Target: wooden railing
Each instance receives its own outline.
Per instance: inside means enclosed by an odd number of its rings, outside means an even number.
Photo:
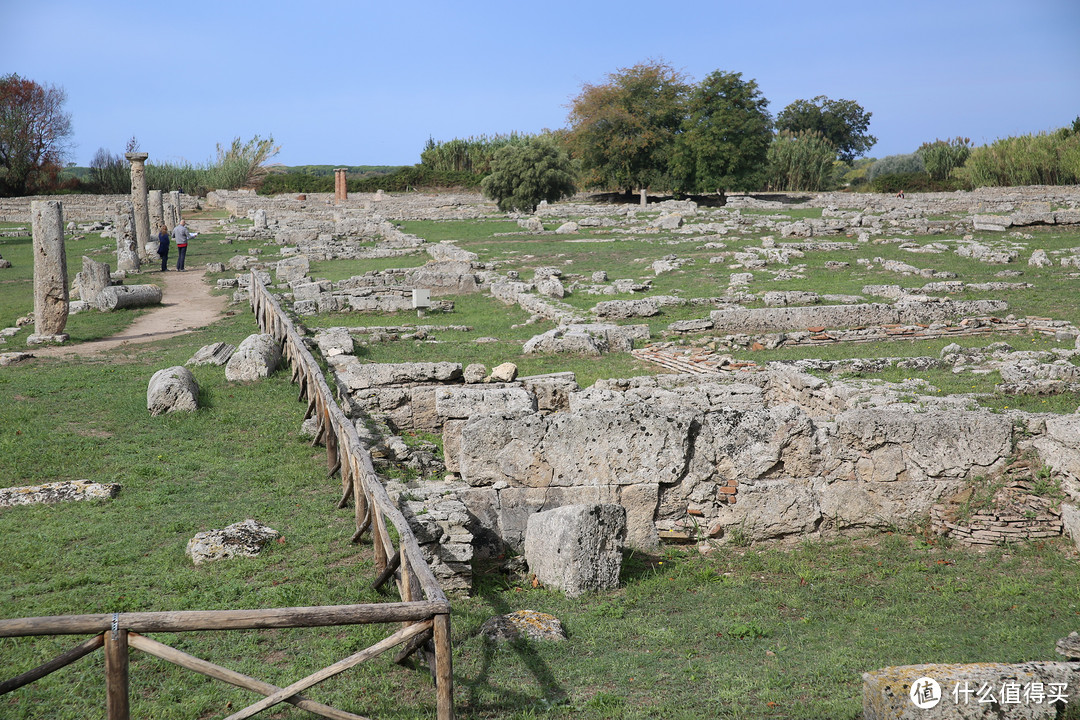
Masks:
[[[376,568],[375,588],[394,577],[402,602],[332,606],[218,611],[145,612],[43,617],[0,620],[0,637],[43,635],[95,634],[89,639],[36,668],[0,684],[0,695],[35,681],[103,647],[105,652],[106,699],[108,720],[128,720],[128,648],[137,649],[190,670],[262,694],[263,699],[229,716],[225,720],[243,720],[284,701],[332,720],[368,720],[362,716],[324,705],[299,694],[309,687],[400,645],[395,661],[400,662],[416,651],[424,652],[436,682],[437,720],[454,719],[450,626],[450,604],[422,554],[412,530],[379,481],[368,452],[352,424],[337,405],[316,361],[273,295],[266,290],[253,271],[250,289],[251,302],[260,328],[282,341],[283,353],[292,368],[292,379],[300,384],[300,399],[308,402],[306,418],[315,416],[318,428],[313,443],[325,443],[330,476],[340,472],[342,483],[341,509],[353,499],[356,528],[353,543],[371,528]],[[403,627],[382,641],[282,688],[201,659],[147,637],[142,633],[326,626],[402,622]],[[390,526],[397,533],[398,547],[394,546]]]

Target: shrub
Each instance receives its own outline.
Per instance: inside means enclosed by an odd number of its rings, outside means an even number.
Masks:
[[[533,138],[519,145],[509,145],[499,150],[492,163],[493,170],[481,183],[484,195],[495,200],[502,211],[519,210],[533,213],[542,199],[552,203],[576,192],[569,155],[548,139]]]
[[[834,170],[835,146],[819,132],[812,130],[803,130],[795,133],[785,130],[776,136],[768,148],[767,159],[767,182],[769,190],[786,191],[819,191],[829,188]]]
[[[922,159],[917,153],[887,156],[877,161],[869,168],[867,175],[868,180],[872,182],[879,176],[886,175],[896,175],[919,174],[925,173],[926,169]]]
[[[935,139],[934,143],[924,143],[917,151],[917,155],[922,159],[927,173],[935,180],[946,180],[955,168],[962,167],[971,153],[971,139],[962,137],[958,137],[954,139],[946,140]]]
[[[869,183],[868,190],[872,192],[894,194],[901,191],[908,192],[949,192],[965,188],[961,181],[955,179],[935,180],[927,174],[906,173],[881,175]]]
[[[492,163],[497,152],[504,147],[524,144],[533,136],[512,132],[508,134],[497,134],[491,137],[484,135],[436,143],[433,138],[429,138],[425,147],[421,154],[421,165],[430,170],[445,172],[458,172],[486,174],[491,172]]]
[[[1080,183],[1080,135],[1066,127],[1050,133],[1041,133],[1000,139],[991,144],[973,149],[964,167],[957,171],[958,176],[974,187],[1038,185],[1063,185]]]
[[[94,192],[105,194],[130,194],[130,168],[128,163],[124,158],[114,154],[104,148],[98,148],[90,164],[88,183]]]

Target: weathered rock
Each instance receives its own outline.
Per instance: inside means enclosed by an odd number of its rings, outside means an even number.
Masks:
[[[224,342],[218,342],[201,347],[184,365],[195,365],[193,366],[213,365],[220,366],[226,364],[236,350],[235,346]]]
[[[186,554],[191,557],[194,564],[199,565],[205,562],[236,557],[256,557],[267,543],[278,538],[281,533],[252,519],[230,525],[223,529],[198,532],[187,544]]]
[[[140,258],[137,243],[134,205],[129,201],[116,203],[115,208],[114,230],[116,237],[117,270],[127,272],[138,272],[140,265]]]
[[[534,514],[528,521],[525,539],[525,556],[530,571],[546,586],[559,589],[570,597],[576,597],[586,592],[614,588],[618,586],[626,528],[626,512],[620,505],[570,505]]]
[[[1028,265],[1034,267],[1049,267],[1053,265],[1053,261],[1049,259],[1045,251],[1041,249],[1036,249],[1029,258]]]
[[[353,339],[347,327],[334,327],[321,330],[315,334],[314,340],[324,358],[328,358],[343,354],[350,355],[354,353],[355,348]]]
[[[436,412],[443,419],[467,419],[473,416],[493,414],[505,417],[516,417],[537,411],[535,399],[527,390],[520,387],[505,387],[501,388],[482,386],[480,387],[441,387],[435,389],[434,394]]]
[[[559,619],[550,614],[528,610],[523,610],[493,617],[484,622],[480,629],[480,634],[493,641],[511,641],[523,638],[539,641],[560,641],[566,639],[566,634]]]
[[[465,366],[463,373],[463,379],[466,384],[474,384],[483,382],[487,375],[487,370],[486,366],[480,363],[473,363]]]
[[[1080,664],[1064,662],[1027,662],[1016,664],[992,663],[958,664],[930,664],[890,667],[863,674],[863,717],[867,720],[965,720],[1008,718],[1020,720],[1051,719],[1062,716],[1058,712],[1079,699]],[[1029,694],[1033,689],[1040,702],[1024,702],[1025,688]],[[925,682],[926,678],[935,682],[936,688]],[[923,704],[922,708],[916,705],[916,700]]]
[[[646,298],[634,300],[615,300],[599,302],[593,309],[593,313],[599,318],[611,320],[638,317],[650,317],[659,314],[660,310],[659,304],[655,299]]]
[[[117,483],[97,483],[86,480],[76,481],[63,481],[30,486],[0,488],[0,508],[42,503],[48,504],[67,501],[115,498],[122,487]]]
[[[280,283],[292,283],[302,281],[307,275],[310,270],[310,263],[307,256],[302,254],[288,257],[279,261],[276,266],[277,281]]]
[[[86,256],[82,256],[82,271],[76,274],[74,282],[74,290],[80,299],[96,307],[98,294],[111,284],[111,267],[105,263],[100,263]]]
[[[506,362],[497,366],[491,371],[491,375],[488,379],[492,382],[503,383],[513,382],[516,378],[518,369],[515,363],[510,362]]]
[[[252,381],[267,377],[277,369],[281,359],[281,350],[280,343],[270,334],[253,334],[244,339],[237,348],[227,363],[225,373],[226,379],[230,381]]]
[[[530,339],[523,347],[524,354],[547,352],[592,355],[599,355],[609,352],[628,352],[633,349],[635,340],[644,340],[649,338],[649,330],[647,325],[624,326],[602,323],[593,324],[571,324],[558,327]]]
[[[578,233],[580,229],[577,223],[572,221],[564,223],[557,228],[555,232],[558,234],[573,234]]]
[[[536,290],[543,295],[557,299],[562,299],[566,294],[565,288],[561,281],[555,276],[546,276],[536,281]]]
[[[354,356],[340,355],[328,359],[338,382],[350,392],[387,386],[421,383],[438,383],[461,382],[463,375],[461,363],[442,362],[438,363],[364,363]]]
[[[184,366],[175,366],[157,371],[150,379],[147,392],[147,408],[152,416],[181,411],[195,411],[198,407],[199,387],[192,373]]]

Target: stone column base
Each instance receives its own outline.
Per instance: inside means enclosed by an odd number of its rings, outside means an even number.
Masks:
[[[26,341],[28,345],[34,345],[50,343],[54,343],[59,344],[68,341],[70,337],[69,334],[64,333],[48,335],[31,334]]]

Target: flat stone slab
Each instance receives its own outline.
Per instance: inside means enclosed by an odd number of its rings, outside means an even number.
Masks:
[[[1029,662],[1016,664],[992,663],[957,664],[930,664],[890,667],[863,674],[863,707],[865,720],[965,720],[1006,718],[1014,720],[1054,719],[1066,706],[1080,701],[1080,663],[1060,662]]]
[[[559,619],[550,614],[529,610],[522,610],[490,618],[481,626],[480,633],[491,640],[500,641],[510,641],[520,638],[533,640],[562,641],[567,637]]]
[[[37,485],[6,488],[0,489],[0,507],[12,507],[18,505],[41,504],[49,504],[68,501],[115,498],[122,486],[117,483],[98,483],[87,480],[76,481],[62,481]]]
[[[196,565],[215,560],[237,557],[255,557],[267,543],[279,537],[279,532],[252,519],[230,525],[223,529],[206,531],[198,533],[188,542],[186,552]]]

